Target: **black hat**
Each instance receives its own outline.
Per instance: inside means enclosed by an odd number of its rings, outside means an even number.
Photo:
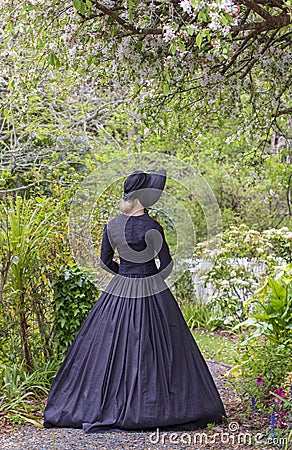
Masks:
[[[156,172],[149,173],[139,170],[134,172],[125,180],[124,185],[124,200],[132,200],[137,197],[141,202],[145,208],[147,208],[155,204],[159,199],[161,195],[165,185],[166,181],[166,171],[163,169],[161,169]]]

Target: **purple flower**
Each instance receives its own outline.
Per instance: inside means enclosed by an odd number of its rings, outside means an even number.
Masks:
[[[280,418],[277,418],[276,420],[276,424],[278,428],[284,428],[287,424],[288,423],[284,421]]]
[[[256,409],[256,405],[255,407],[256,404],[256,401],[255,397],[252,397],[251,400],[251,409],[254,410]]]
[[[283,390],[280,388],[278,388],[274,390],[274,393],[280,397],[285,398],[285,394]],[[282,400],[278,398],[276,398],[276,403],[282,403]]]
[[[272,412],[270,418],[270,427],[271,433],[273,440],[276,436],[276,432],[277,422],[276,418],[275,413],[276,412]]]
[[[260,375],[255,378],[255,379],[257,383],[258,386],[263,386],[265,383],[262,377],[264,376]]]

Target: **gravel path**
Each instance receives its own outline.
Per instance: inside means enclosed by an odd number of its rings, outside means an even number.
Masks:
[[[276,447],[268,444],[267,439],[262,439],[260,444],[249,446],[249,440],[239,444],[239,433],[252,434],[252,423],[248,424],[238,421],[238,411],[241,403],[234,393],[226,385],[223,374],[231,367],[225,364],[207,360],[208,365],[224,403],[229,420],[211,429],[175,433],[169,432],[108,432],[87,434],[78,429],[54,428],[50,429],[40,428],[30,424],[19,426],[0,426],[0,450],[71,450],[76,449],[81,450],[85,449],[92,450],[118,450],[122,449],[129,450],[135,449],[144,450],[155,450],[166,449],[173,450],[180,449],[205,450],[213,449],[224,450],[251,449],[272,450]],[[229,433],[224,435],[221,433]]]

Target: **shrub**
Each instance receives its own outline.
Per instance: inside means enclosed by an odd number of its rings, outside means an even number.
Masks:
[[[33,423],[34,425],[41,426],[41,416],[43,407],[42,403],[43,399],[48,393],[53,379],[57,370],[57,361],[51,360],[41,367],[35,366],[34,373],[28,374],[24,364],[15,364],[10,366],[2,365],[0,369],[0,388],[1,392],[0,405],[0,414],[8,418],[11,422],[20,424],[26,421]]]
[[[256,291],[254,297],[248,300],[245,306],[252,304],[252,309],[247,320],[237,325],[234,329],[250,330],[245,339],[238,344],[237,351],[237,364],[230,372],[230,381],[242,399],[248,402],[248,409],[257,410],[270,416],[270,431],[273,437],[285,436],[288,443],[291,439],[291,433],[288,427],[291,420],[292,376],[292,364],[291,360],[292,348],[292,263],[283,268],[279,268],[274,278],[268,277],[262,287]]]
[[[195,257],[212,262],[211,267],[202,272],[201,279],[205,285],[213,286],[213,295],[207,300],[226,327],[231,327],[247,318],[249,310],[243,308],[243,301],[249,299],[267,276],[274,276],[277,265],[291,262],[292,254],[292,233],[286,228],[266,230],[262,232],[248,229],[244,224],[238,227],[232,227],[223,233],[219,241],[217,239],[216,249],[212,248],[212,243],[204,242],[197,244]]]
[[[253,311],[248,319],[238,325],[233,329],[244,328],[251,330],[245,339],[239,343],[238,352],[239,357],[238,364],[232,372],[240,370],[240,378],[239,389],[243,395],[256,396],[260,395],[259,386],[265,385],[265,390],[269,390],[278,387],[286,381],[292,371],[292,364],[291,360],[292,348],[292,264],[290,264],[280,270],[276,277],[277,279],[268,278],[262,287],[256,291],[254,298],[250,299],[246,302],[254,305]],[[260,379],[262,383],[256,383]]]
[[[207,330],[212,331],[216,330],[221,324],[213,314],[210,308],[207,304],[196,301],[187,302],[182,305],[182,311],[186,322],[191,331],[197,328],[202,328]]]
[[[87,316],[98,298],[99,292],[77,265],[73,265],[65,269],[53,283],[54,292],[53,307],[53,315],[54,323],[53,328],[54,340],[54,344],[56,351],[59,356],[63,356],[67,351],[73,341],[81,326]]]
[[[178,302],[182,304],[186,302],[190,302],[195,300],[195,294],[194,285],[192,277],[192,273],[188,270],[185,270],[184,272],[178,280],[174,283],[173,290],[174,294],[177,298]]]

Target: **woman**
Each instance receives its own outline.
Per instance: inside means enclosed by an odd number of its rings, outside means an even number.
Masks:
[[[122,214],[113,219],[104,227],[100,258],[101,266],[114,275],[82,326],[58,372],[51,389],[44,414],[44,427],[65,427],[82,428],[86,432],[109,430],[135,430],[159,428],[166,430],[191,430],[206,427],[208,423],[220,423],[226,414],[214,381],[177,304],[164,280],[171,273],[173,262],[160,224],[149,216],[146,209],[158,201],[166,182],[165,170],[150,174],[140,171],[133,172],[124,182],[124,198],[121,202]],[[116,247],[119,255],[119,265],[113,258]],[[158,257],[159,267],[155,264]]]

